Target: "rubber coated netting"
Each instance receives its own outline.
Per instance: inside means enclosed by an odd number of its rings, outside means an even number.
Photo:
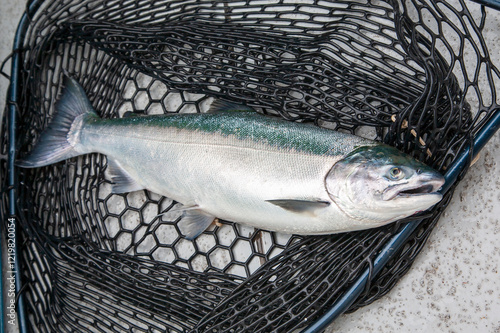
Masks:
[[[303,121],[384,141],[444,172],[500,103],[494,87],[499,84],[499,72],[493,65],[482,35],[487,9],[463,0],[451,3],[437,0],[344,0],[326,1],[248,0],[244,1],[140,0],[57,0],[43,2],[30,21],[22,51],[23,63],[16,138],[20,156],[27,154],[51,119],[65,70],[82,84],[96,110],[105,118],[120,117],[127,111],[148,114],[175,112],[205,112],[215,97],[249,105],[266,114],[277,115],[292,121]],[[223,221],[191,242],[182,237],[177,226],[181,212],[171,210],[177,203],[148,191],[111,195],[105,155],[91,154],[42,168],[18,170],[17,217],[22,230],[21,257],[23,292],[29,327],[31,332],[178,332],[182,331],[289,332],[306,327],[326,311],[370,264],[385,242],[398,230],[399,222],[379,229],[326,236],[300,237],[259,230]],[[451,190],[407,241],[397,257],[376,277],[350,310],[366,305],[387,293],[409,268],[451,197]],[[7,119],[3,124],[2,154],[7,154]],[[6,162],[2,161],[2,185],[6,186]],[[4,215],[7,202],[5,194],[2,201]],[[476,8],[473,16],[467,6]]]

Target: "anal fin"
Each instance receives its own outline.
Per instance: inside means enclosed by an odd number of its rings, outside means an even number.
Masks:
[[[108,158],[108,165],[107,169],[110,175],[112,183],[111,186],[112,186],[111,193],[121,193],[132,192],[144,189],[144,187],[136,182],[125,169],[121,166],[119,162]]]

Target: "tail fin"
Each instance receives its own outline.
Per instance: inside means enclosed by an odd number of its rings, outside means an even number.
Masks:
[[[23,159],[16,162],[16,165],[25,168],[34,168],[49,165],[81,154],[73,149],[73,147],[69,141],[68,135],[76,118],[84,114],[92,114],[97,116],[82,88],[77,81],[65,75],[63,82],[64,86],[61,97],[55,106],[55,117],[49,125],[47,129],[43,132],[39,141],[30,155]]]

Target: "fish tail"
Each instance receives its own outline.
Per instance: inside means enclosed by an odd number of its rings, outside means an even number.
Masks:
[[[85,117],[79,117],[83,115],[98,117],[91,105],[83,89],[76,80],[65,75],[63,83],[64,87],[62,91],[61,97],[55,106],[55,117],[41,136],[39,141],[31,153],[23,159],[16,161],[16,165],[25,168],[34,168],[48,165],[83,154],[73,149],[78,140],[78,130],[76,125],[81,124],[85,121]]]

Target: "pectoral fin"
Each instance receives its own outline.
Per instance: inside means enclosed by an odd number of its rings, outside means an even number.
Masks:
[[[190,210],[185,210],[181,220],[180,219],[179,226],[180,230],[188,240],[192,240],[199,236],[202,232],[206,230],[211,224],[214,221],[215,217],[199,209],[188,209]]]
[[[122,193],[131,192],[144,189],[144,186],[138,184],[122,166],[116,161],[108,158],[108,165],[107,169],[111,177],[112,184],[111,193]]]
[[[326,201],[314,200],[302,200],[284,199],[279,200],[266,200],[269,202],[284,209],[297,213],[314,214],[316,210],[321,209],[328,207],[330,203]]]

